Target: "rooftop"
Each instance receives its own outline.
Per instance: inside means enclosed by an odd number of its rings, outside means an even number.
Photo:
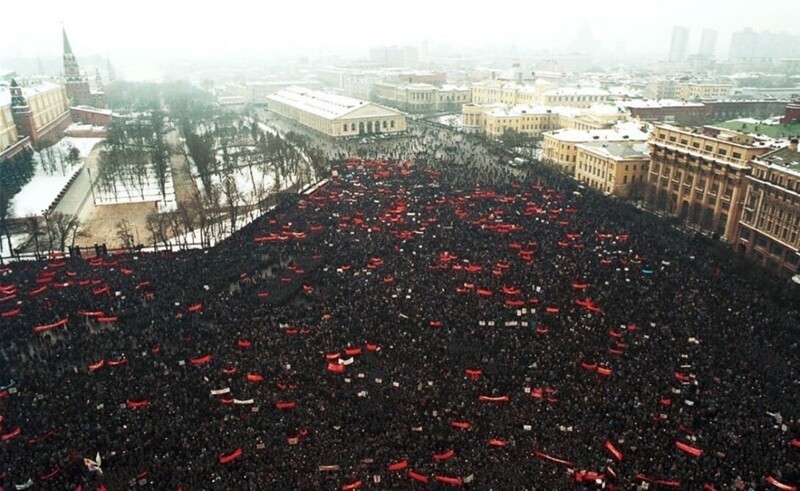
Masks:
[[[648,147],[646,143],[630,141],[631,142],[607,142],[594,141],[578,145],[578,147],[616,160],[647,159],[649,154]]]
[[[678,107],[693,107],[700,108],[704,107],[704,104],[687,102],[669,99],[653,100],[643,100],[634,100],[625,102],[624,105],[629,108],[655,108]]]
[[[357,108],[368,104],[367,102],[345,96],[318,91],[297,86],[294,86],[278,91],[268,96],[269,99],[275,100],[298,108],[327,119],[336,119]]]
[[[496,107],[487,113],[493,116],[519,116],[533,114],[542,114],[553,113],[552,108],[535,105],[520,105],[510,106],[501,104],[499,105],[491,105]]]
[[[800,173],[800,153],[797,149],[793,149],[787,146],[768,153],[760,157],[759,160],[766,162],[772,165],[781,167],[787,169],[796,173]]]
[[[546,95],[559,96],[607,96],[610,94],[605,90],[594,87],[560,87],[562,88],[552,89],[545,92]]]
[[[23,96],[27,99],[37,94],[47,92],[53,90],[58,90],[62,88],[62,86],[55,83],[42,81],[44,82],[39,82],[35,85],[22,87]],[[0,107],[10,106],[11,100],[10,88],[4,85],[0,85]]]
[[[611,129],[585,130],[559,130],[546,133],[560,141],[576,143],[583,143],[595,141],[626,141],[624,140],[644,142],[648,139],[648,133],[642,131],[638,124],[621,124]]]

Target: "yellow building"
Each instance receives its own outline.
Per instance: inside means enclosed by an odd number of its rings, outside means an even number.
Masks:
[[[372,103],[348,97],[297,87],[291,87],[275,93],[267,97],[268,108],[279,115],[292,119],[305,126],[330,136],[356,136],[386,133],[398,133],[406,130],[406,120],[403,114],[395,110]]]
[[[476,104],[488,104],[501,103],[509,105],[528,105],[541,104],[541,95],[548,90],[552,89],[557,86],[553,83],[542,80],[537,80],[530,84],[524,84],[505,80],[495,79],[481,82],[477,82],[472,85],[472,102]]]
[[[558,117],[549,109],[542,106],[530,106],[518,105],[511,107],[505,106],[491,110],[485,113],[481,128],[486,135],[493,138],[499,138],[507,131],[512,130],[533,137],[539,137],[542,133],[553,129]]]
[[[577,163],[575,176],[578,181],[607,194],[622,198],[635,197],[643,195],[649,160],[647,143],[641,142],[636,143],[628,141],[623,142],[590,142],[576,145],[577,151]]]
[[[597,142],[602,143],[627,142],[643,143],[647,141],[647,133],[643,131],[640,125],[629,123],[622,123],[611,129],[589,130],[560,130],[543,133],[542,156],[544,162],[557,167],[564,173],[575,176],[578,158],[578,144]]]
[[[676,84],[676,94],[677,98],[686,101],[717,99],[725,98],[729,97],[732,91],[732,84],[726,84],[689,82],[680,82]]]
[[[63,85],[45,82],[29,87],[23,88],[23,92],[33,113],[35,125],[40,131],[68,111],[69,105],[66,90]]]
[[[661,123],[652,131],[649,143],[651,161],[649,166],[645,199],[653,209],[677,216],[709,233],[718,235],[728,242],[733,242],[740,211],[738,204],[744,195],[745,179],[750,169],[750,161],[771,149],[766,143],[758,141],[752,136],[712,127],[696,128],[683,128]]]
[[[798,143],[795,138],[788,146],[765,154],[751,161],[752,170],[746,178],[747,188],[745,194],[742,213],[734,242],[738,251],[773,272],[786,277],[798,274],[800,262],[800,154],[798,150]]]
[[[507,130],[513,130],[534,137],[540,137],[543,132],[559,129],[592,130],[612,128],[615,124],[628,120],[628,114],[613,105],[595,105],[587,109],[571,107],[550,107],[538,105],[519,105],[511,106],[500,103],[493,104],[466,104],[462,106],[462,124],[467,129],[482,133],[497,139]]]
[[[563,87],[549,90],[542,93],[539,98],[539,103],[548,106],[563,106],[588,108],[595,104],[600,104],[605,102],[610,98],[610,94],[606,91],[602,89],[590,87]]]
[[[426,83],[411,83],[379,82],[374,85],[372,93],[372,100],[405,111],[416,113],[424,113],[444,111],[455,111],[460,110],[462,105],[469,103],[472,95],[471,89],[452,85],[437,86]]]
[[[18,137],[17,129],[13,119],[10,103],[10,98],[9,103],[0,105],[0,153],[8,147],[17,141]],[[0,88],[0,94],[2,94],[2,88]]]
[[[46,82],[41,82],[34,85],[22,87],[13,82],[11,86],[0,86],[0,154],[10,147],[26,137],[30,138],[29,143],[34,145],[51,143],[60,139],[62,130],[71,123],[66,91],[63,85]],[[16,93],[21,105],[17,107],[12,107],[12,92]]]

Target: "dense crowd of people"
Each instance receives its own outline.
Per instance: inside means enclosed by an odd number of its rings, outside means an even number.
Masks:
[[[652,217],[577,188],[571,180],[534,168],[525,176],[495,165],[502,156],[461,141],[446,143],[425,128],[410,151],[402,141],[386,142],[387,161],[371,155],[334,164],[335,176],[311,192],[289,199],[211,250],[167,253],[129,253],[82,259],[55,256],[44,262],[14,262],[0,270],[0,488],[9,489],[367,489],[471,488],[476,489],[791,489],[800,482],[798,313],[733,274],[727,264],[714,259],[704,243],[676,234]],[[465,152],[463,161],[444,158],[452,152],[435,145],[451,145]],[[404,161],[409,151],[419,160]]]

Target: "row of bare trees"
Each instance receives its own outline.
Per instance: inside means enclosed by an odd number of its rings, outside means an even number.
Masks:
[[[162,198],[167,199],[166,185],[169,175],[169,159],[172,151],[166,139],[166,115],[159,109],[154,109],[146,115],[114,120],[109,127],[104,148],[101,152],[98,167],[97,185],[102,190],[110,193],[118,197],[120,185],[137,191],[144,200],[146,188],[151,176],[155,178]]]
[[[214,210],[210,215],[225,217],[229,224],[228,233],[235,231],[241,214],[256,211],[264,211],[270,197],[286,188],[311,182],[314,178],[315,170],[324,166],[322,152],[318,150],[311,151],[310,141],[296,134],[281,135],[264,129],[256,119],[226,114],[218,117],[212,122],[181,124],[187,152],[191,158],[201,185],[201,197],[205,210]],[[307,165],[304,161],[312,161],[312,166]],[[272,184],[267,187],[267,176]],[[249,181],[249,187],[244,182]]]

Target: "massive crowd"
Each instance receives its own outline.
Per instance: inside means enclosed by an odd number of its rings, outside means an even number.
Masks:
[[[449,150],[431,147],[441,140],[423,131],[414,153],[419,161],[345,160],[335,165],[335,177],[310,193],[290,199],[211,250],[168,253],[130,253],[83,259],[54,256],[45,262],[18,262],[2,268],[0,279],[0,486],[4,489],[375,489],[426,489],[460,487],[475,489],[790,489],[800,481],[800,440],[797,312],[752,287],[709,253],[706,244],[676,234],[652,217],[576,188],[572,181],[534,171],[523,177],[493,165],[501,155],[479,153],[463,141],[450,142],[466,153],[464,161],[440,159]],[[403,158],[402,142],[394,142],[386,155]]]

